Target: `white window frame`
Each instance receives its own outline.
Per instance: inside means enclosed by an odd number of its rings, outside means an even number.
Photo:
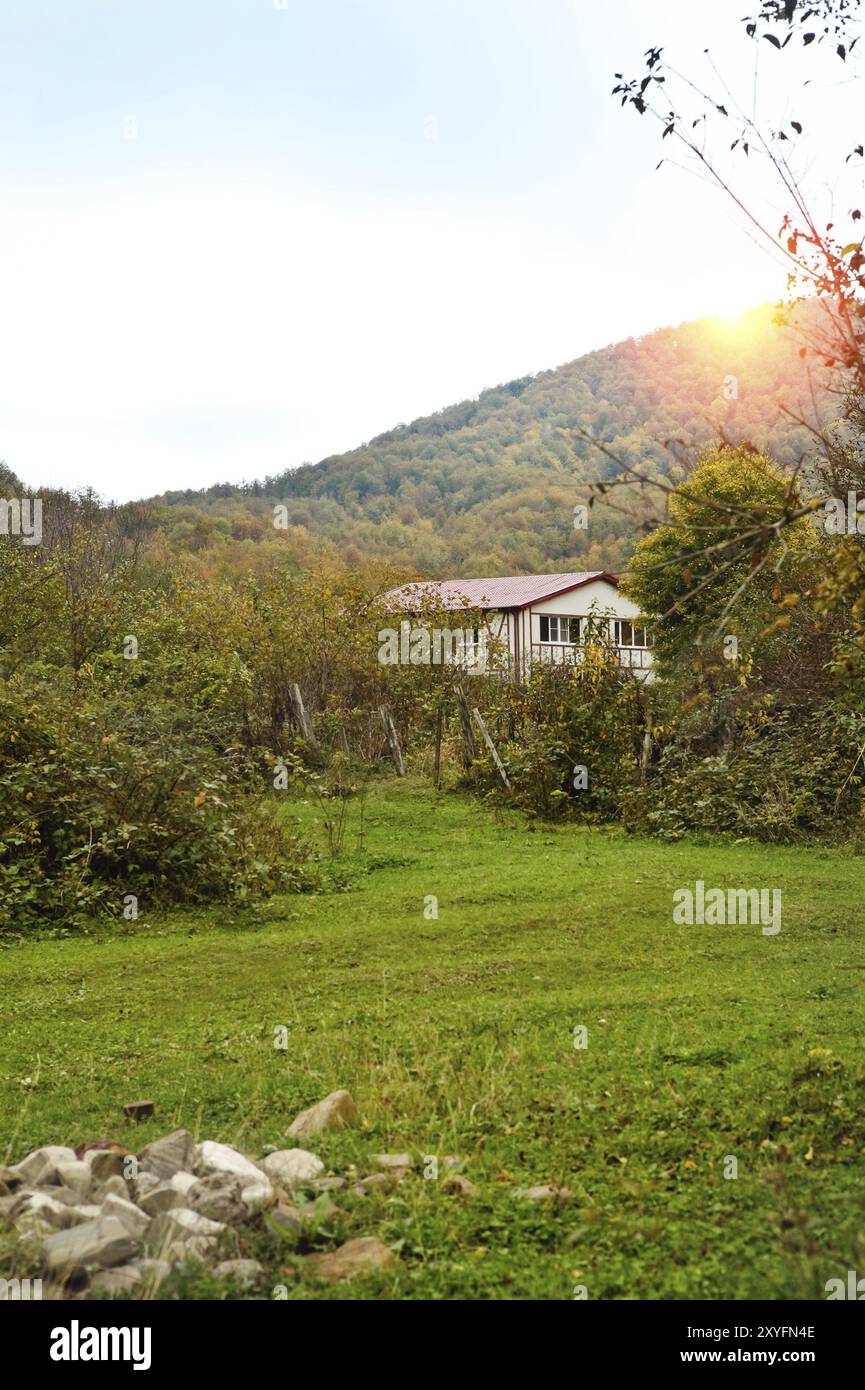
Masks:
[[[582,644],[583,638],[583,619],[576,615],[560,614],[539,614],[539,640],[541,644],[548,645],[578,646]],[[552,636],[552,624],[556,624],[556,633],[561,634],[563,630],[566,636]],[[577,623],[576,638],[571,636],[572,627],[573,623]],[[547,625],[548,637],[543,637],[543,629],[545,622]]]
[[[625,650],[648,650],[651,646],[651,640],[645,620],[635,619],[611,619],[611,625],[613,642],[616,647]],[[622,630],[625,625],[629,628],[631,640],[627,642],[622,641]],[[636,641],[638,631],[642,637],[642,641]]]

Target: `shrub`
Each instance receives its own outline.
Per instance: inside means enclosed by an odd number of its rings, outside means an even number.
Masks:
[[[79,921],[97,909],[120,915],[126,894],[134,893],[144,909],[228,899],[238,902],[301,883],[306,851],[246,782],[235,751],[221,751],[185,716],[181,726],[167,702],[103,703],[58,690],[56,684],[28,684],[16,679],[0,684],[0,802],[4,809],[4,828],[0,837],[0,927]]]

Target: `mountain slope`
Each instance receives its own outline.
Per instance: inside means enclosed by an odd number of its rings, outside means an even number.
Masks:
[[[316,538],[351,562],[371,557],[398,561],[424,574],[464,576],[551,570],[620,569],[630,552],[636,523],[617,509],[626,499],[593,509],[587,531],[574,530],[573,506],[587,500],[587,483],[615,478],[623,464],[676,481],[702,447],[723,438],[752,443],[784,465],[791,465],[807,448],[809,436],[782,413],[781,402],[794,407],[809,400],[808,364],[799,357],[800,337],[775,325],[773,308],[767,305],[730,320],[700,320],[595,351],[564,366],[484,391],[480,396],[384,433],[358,449],[246,486],[221,485],[200,493],[166,493],[165,527],[195,528],[202,545],[273,538],[272,503],[286,502],[293,540]],[[602,453],[586,436],[601,442],[610,453]]]

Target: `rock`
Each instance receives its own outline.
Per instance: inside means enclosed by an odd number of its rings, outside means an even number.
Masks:
[[[202,1178],[191,1187],[186,1195],[186,1203],[189,1208],[214,1221],[230,1224],[238,1224],[245,1220],[248,1213],[243,1198],[243,1190],[240,1180],[231,1173],[217,1172]]]
[[[443,1179],[441,1186],[442,1192],[465,1197],[470,1197],[476,1195],[477,1188],[463,1175],[456,1172],[452,1172]]]
[[[299,1209],[291,1203],[280,1203],[267,1213],[267,1221],[274,1224],[282,1231],[289,1233],[297,1233],[303,1228]]]
[[[186,1261],[192,1261],[196,1263],[207,1263],[214,1254],[217,1242],[215,1238],[197,1235],[193,1235],[182,1241],[173,1242],[167,1249],[167,1258],[173,1263],[182,1263]]]
[[[130,1201],[114,1194],[109,1194],[103,1202],[102,1211],[105,1216],[115,1216],[132,1236],[141,1236],[151,1223],[151,1217]]]
[[[371,1156],[371,1162],[381,1169],[403,1173],[414,1166],[414,1158],[409,1154],[375,1154]]]
[[[58,1163],[56,1167],[61,1183],[73,1192],[77,1201],[86,1201],[91,1191],[93,1176],[90,1165],[79,1160]]]
[[[4,1197],[12,1194],[23,1184],[24,1180],[14,1169],[0,1165],[0,1197]]]
[[[304,1227],[315,1229],[327,1222],[335,1220],[339,1215],[339,1209],[327,1194],[322,1194],[314,1200],[303,1203],[300,1209],[300,1218]]]
[[[368,1176],[353,1186],[351,1190],[354,1195],[365,1197],[375,1188],[383,1189],[391,1186],[395,1179],[392,1173],[376,1173]]]
[[[557,1205],[563,1205],[570,1201],[573,1195],[566,1187],[558,1187],[554,1185],[543,1185],[529,1188],[517,1189],[515,1195],[519,1198],[539,1202],[547,1202]]]
[[[331,1176],[314,1179],[308,1185],[317,1191],[328,1192],[336,1190],[345,1190],[348,1186],[348,1181],[345,1177]]]
[[[196,1149],[195,1172],[202,1177],[218,1172],[227,1173],[237,1178],[242,1186],[244,1204],[249,1212],[269,1206],[273,1201],[275,1196],[272,1185],[266,1174],[259,1166],[230,1146],[212,1141],[205,1141]]]
[[[349,1240],[332,1252],[306,1256],[304,1263],[314,1276],[332,1283],[392,1267],[396,1262],[396,1258],[391,1250],[375,1237],[364,1237]]]
[[[86,1219],[78,1214],[75,1207],[57,1199],[53,1193],[37,1191],[26,1191],[18,1195],[15,1208],[10,1214],[10,1220],[19,1233],[45,1234],[80,1224]]]
[[[72,1149],[61,1146],[45,1146],[34,1151],[18,1164],[14,1165],[11,1171],[25,1184],[32,1187],[48,1186],[58,1183],[57,1167],[58,1163],[75,1161],[76,1155]]]
[[[145,1118],[151,1117],[154,1112],[154,1102],[150,1101],[139,1101],[124,1104],[123,1108],[124,1114],[127,1118],[131,1118],[139,1122]]]
[[[90,1286],[92,1290],[106,1293],[110,1295],[130,1291],[144,1285],[149,1292],[154,1292],[171,1271],[171,1266],[167,1261],[144,1258],[133,1263],[101,1271],[92,1277]]]
[[[254,1283],[264,1272],[263,1267],[258,1261],[251,1259],[235,1259],[222,1262],[216,1266],[215,1272],[218,1276],[230,1279],[237,1283],[248,1286]]]
[[[178,1208],[154,1217],[146,1234],[146,1245],[149,1250],[156,1250],[169,1247],[173,1244],[183,1243],[196,1236],[215,1236],[227,1229],[222,1223],[216,1222],[185,1208]]]
[[[125,1200],[129,1200],[129,1186],[123,1177],[114,1173],[103,1184],[101,1190],[98,1194],[104,1200],[106,1196],[113,1195]]]
[[[135,1262],[135,1267],[141,1271],[142,1281],[148,1289],[155,1291],[164,1280],[171,1272],[171,1266],[167,1261],[145,1257]]]
[[[287,1132],[290,1137],[307,1138],[325,1131],[351,1125],[357,1117],[357,1108],[348,1090],[339,1090],[330,1094],[321,1101],[297,1115]]]
[[[135,1265],[122,1265],[111,1269],[101,1271],[92,1278],[90,1285],[91,1290],[112,1295],[130,1291],[141,1282],[142,1274]]]
[[[259,1183],[244,1185],[242,1189],[243,1201],[248,1213],[261,1211],[270,1207],[276,1199],[275,1189],[267,1178]]]
[[[144,1166],[163,1180],[170,1180],[176,1172],[192,1172],[195,1155],[195,1142],[188,1130],[180,1129],[145,1146],[139,1154],[139,1158]]]
[[[91,1220],[98,1219],[102,1213],[102,1206],[91,1202],[90,1204],[77,1205],[74,1209],[78,1215],[82,1220]]]
[[[134,1199],[138,1201],[147,1194],[165,1185],[157,1175],[148,1170],[139,1168],[132,1184]]]
[[[0,1196],[0,1228],[11,1224],[14,1214],[18,1207],[20,1200],[21,1193],[12,1193],[5,1196]]]
[[[129,1150],[123,1145],[107,1138],[96,1141],[86,1142],[76,1147],[75,1156],[77,1160],[88,1161],[86,1155],[92,1151],[106,1150],[116,1152],[124,1156],[129,1155]]]
[[[152,1189],[139,1198],[137,1206],[150,1217],[155,1217],[176,1207],[183,1205],[183,1197],[176,1187],[166,1184]],[[197,1180],[193,1178],[191,1186],[196,1186]]]
[[[123,1180],[126,1156],[114,1150],[106,1149],[93,1149],[86,1151],[83,1162],[89,1166],[93,1179],[98,1182],[106,1182],[115,1177]]]
[[[170,1186],[173,1188],[184,1198],[188,1191],[197,1183],[198,1179],[192,1172],[181,1171],[174,1174],[170,1181]]]
[[[196,1148],[194,1170],[199,1177],[205,1176],[215,1173],[227,1173],[247,1182],[260,1182],[264,1174],[263,1169],[231,1146],[213,1141],[204,1141]]]
[[[290,1149],[272,1153],[262,1160],[262,1167],[272,1181],[287,1189],[307,1184],[325,1171],[325,1165],[316,1155],[302,1149]]]
[[[107,1216],[83,1223],[51,1235],[44,1240],[43,1253],[48,1269],[69,1271],[93,1266],[109,1267],[125,1263],[136,1252],[138,1243],[115,1216]]]

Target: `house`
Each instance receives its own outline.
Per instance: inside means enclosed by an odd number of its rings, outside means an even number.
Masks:
[[[485,661],[487,638],[493,638],[507,654],[507,667],[519,677],[538,663],[580,663],[587,640],[603,640],[616,650],[620,666],[642,678],[650,678],[652,661],[650,637],[636,605],[619,592],[616,576],[606,572],[579,572],[561,574],[415,582],[391,591],[385,596],[388,607],[415,614],[423,609],[446,610],[456,613],[467,608],[483,612],[485,629],[476,631],[458,647],[469,667],[496,670],[500,663]]]

